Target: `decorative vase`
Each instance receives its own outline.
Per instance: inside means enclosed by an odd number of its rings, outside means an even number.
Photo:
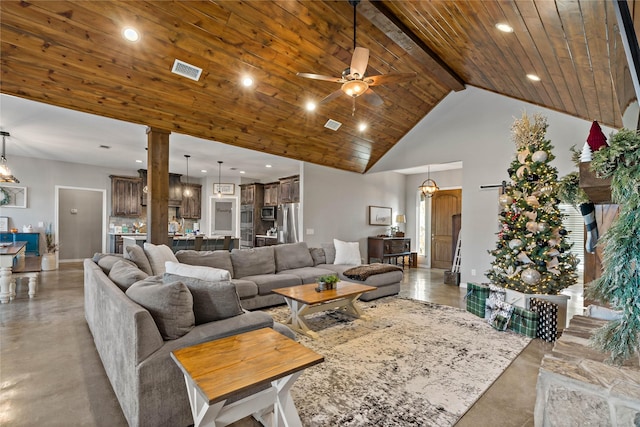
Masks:
[[[43,271],[57,270],[57,257],[55,253],[46,253],[42,255],[41,263],[41,267]]]

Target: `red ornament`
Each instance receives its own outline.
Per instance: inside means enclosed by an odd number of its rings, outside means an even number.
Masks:
[[[606,137],[603,133],[601,128],[597,121],[593,121],[587,140],[587,142],[593,152],[594,152],[604,147],[607,147]]]

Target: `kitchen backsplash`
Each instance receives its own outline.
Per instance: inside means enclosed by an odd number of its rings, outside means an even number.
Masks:
[[[146,211],[146,207],[143,207],[141,216],[136,218],[111,216],[109,218],[109,232],[115,232],[111,230],[111,223],[115,227],[126,227],[128,233],[133,233],[137,227],[147,223]],[[177,217],[178,212],[178,208],[169,208],[168,217],[170,222],[174,217],[178,223],[182,225],[183,220]],[[184,227],[182,231],[187,230],[193,230],[194,223],[200,223],[200,220],[188,219],[184,219]],[[169,228],[169,224],[167,224],[167,229]]]

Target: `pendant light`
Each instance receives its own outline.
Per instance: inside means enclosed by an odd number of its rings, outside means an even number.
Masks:
[[[0,182],[9,183],[18,183],[20,182],[16,177],[12,175],[11,171],[7,164],[7,161],[5,149],[6,142],[5,138],[11,135],[10,133],[5,131],[0,131],[0,135],[2,136],[2,153],[0,159]]]
[[[191,189],[189,185],[189,159],[191,156],[187,154],[183,155],[186,159],[187,166],[186,181],[186,188],[183,194],[187,197],[191,197],[192,193]]]
[[[428,166],[428,177],[419,187],[419,189],[422,193],[425,198],[431,198],[435,192],[436,192],[440,189],[439,188],[434,180],[430,179],[430,166]]]
[[[217,195],[219,198],[222,197],[221,186],[221,166],[223,162],[224,161],[218,161],[219,169],[218,186],[218,190]]]

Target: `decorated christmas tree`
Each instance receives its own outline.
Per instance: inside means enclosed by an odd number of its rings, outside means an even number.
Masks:
[[[500,208],[499,220],[501,227],[495,249],[488,252],[495,258],[487,275],[495,285],[529,294],[557,294],[563,289],[576,283],[577,277],[576,272],[577,258],[569,252],[571,245],[567,239],[567,231],[562,224],[563,215],[559,209],[556,189],[558,176],[556,168],[549,164],[554,158],[550,141],[546,139],[547,121],[542,115],[534,115],[532,120],[524,113],[522,118],[515,121],[512,127],[512,135],[517,149],[517,153],[508,170],[512,183],[506,186],[505,191],[499,198]]]

